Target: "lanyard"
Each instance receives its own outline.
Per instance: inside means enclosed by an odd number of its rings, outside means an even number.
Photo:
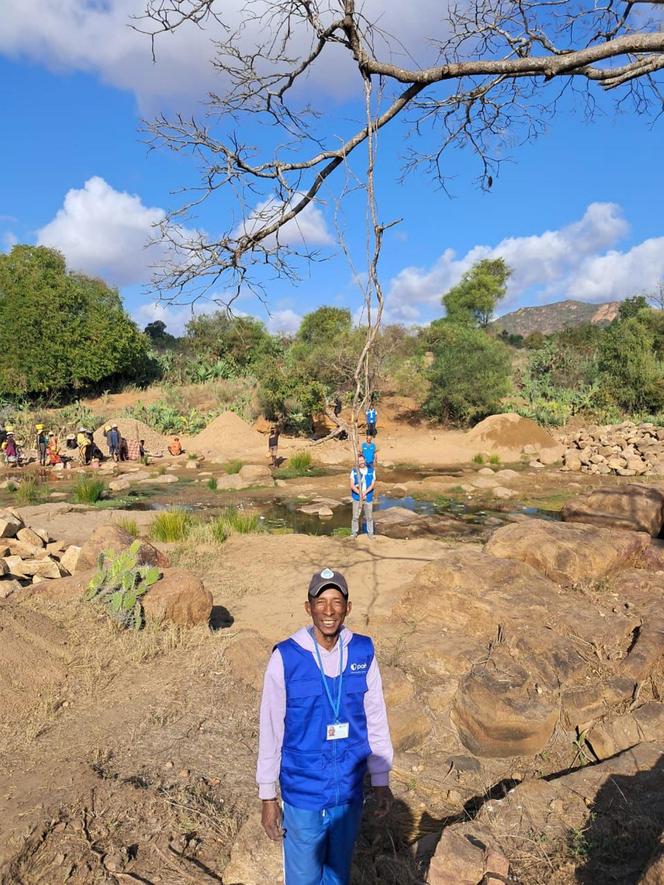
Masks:
[[[338,639],[339,647],[339,678],[336,705],[334,701],[328,684],[328,679],[324,672],[323,665],[317,641],[314,634],[313,638],[315,651],[325,691],[331,706],[335,719],[335,723],[339,721],[339,715],[341,704],[342,689],[343,669],[343,647],[341,634]]]

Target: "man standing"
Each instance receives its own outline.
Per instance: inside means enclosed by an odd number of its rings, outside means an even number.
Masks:
[[[313,624],[275,646],[265,676],[261,706],[257,779],[262,807],[262,824],[268,836],[276,842],[283,838],[285,885],[349,885],[352,853],[362,814],[364,774],[369,770],[379,816],[385,816],[393,801],[388,783],[393,756],[380,674],[371,638],[344,628],[344,620],[351,610],[347,583],[343,575],[327,567],[311,577],[305,609]],[[276,784],[278,776],[281,790],[281,805],[277,799]]]
[[[274,468],[278,467],[279,462],[278,455],[278,449],[280,430],[278,426],[274,425],[271,429],[268,438],[268,446],[269,456],[271,460],[271,466]]]
[[[366,413],[366,434],[371,437],[375,437],[377,433],[376,425],[377,423],[377,412],[372,402]]]
[[[35,441],[39,459],[39,463],[42,467],[46,465],[46,453],[48,442],[48,436],[44,429],[44,425],[40,423],[35,425],[36,435]]]
[[[107,439],[109,450],[109,454],[112,460],[116,462],[120,461],[120,451],[121,435],[118,426],[115,422],[111,426],[107,435]]]
[[[367,466],[364,456],[359,454],[358,461],[358,468],[352,468],[350,475],[350,484],[352,500],[352,519],[351,538],[357,537],[359,530],[359,521],[363,510],[366,524],[367,537],[373,537],[374,532],[373,515],[373,498],[376,480],[374,468]]]
[[[366,466],[375,469],[376,463],[376,445],[372,436],[367,433],[365,442],[362,443],[361,450],[365,460]]]

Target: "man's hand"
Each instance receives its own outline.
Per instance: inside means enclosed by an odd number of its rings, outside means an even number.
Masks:
[[[389,786],[373,786],[373,792],[376,804],[374,814],[376,818],[383,818],[388,814],[392,806],[394,800]]]
[[[262,805],[261,822],[264,829],[269,838],[274,841],[279,841],[283,838],[282,819],[282,813],[279,803],[276,799],[262,800]]]

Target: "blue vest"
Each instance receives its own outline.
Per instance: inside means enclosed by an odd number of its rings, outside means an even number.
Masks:
[[[363,442],[361,448],[362,453],[365,458],[366,464],[368,467],[372,467],[375,459],[376,445],[372,443]]]
[[[372,408],[366,411],[366,419],[367,423],[372,424],[376,423],[377,416],[377,412],[375,408]]]
[[[354,633],[351,640],[344,650],[344,667],[339,721],[349,723],[349,738],[337,740],[326,740],[326,727],[334,721],[334,715],[323,686],[321,674],[312,652],[304,649],[291,638],[276,645],[283,660],[286,693],[286,706],[280,775],[281,794],[284,801],[295,807],[317,811],[363,800],[363,781],[370,753],[364,704],[368,672],[374,657],[373,643],[369,637]],[[327,679],[332,696],[336,698],[339,676]]]
[[[367,489],[370,487],[374,480],[375,472],[373,466],[367,465],[365,480],[365,485]],[[353,468],[352,474],[353,478],[353,485],[354,485],[361,489],[361,475],[357,468]],[[360,494],[351,490],[351,496],[353,500],[360,501]],[[375,489],[366,495],[365,501],[372,502]]]

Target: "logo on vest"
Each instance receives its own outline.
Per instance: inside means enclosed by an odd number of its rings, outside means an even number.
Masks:
[[[367,664],[366,662],[364,663],[351,663],[350,668],[352,672],[362,671],[367,669]]]

